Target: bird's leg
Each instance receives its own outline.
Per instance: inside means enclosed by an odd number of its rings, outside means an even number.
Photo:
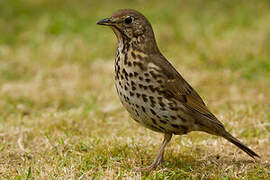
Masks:
[[[161,147],[155,159],[152,164],[148,167],[140,169],[140,171],[149,171],[154,170],[157,166],[161,164],[163,160],[163,156],[166,145],[169,143],[172,137],[172,134],[167,134],[167,132],[164,136],[164,139]]]
[[[159,164],[162,164],[164,161],[164,151],[159,161]]]
[[[162,154],[160,155],[160,157],[157,163],[157,166],[160,165],[164,162],[164,152],[165,152],[165,146],[163,151]],[[152,164],[154,163],[158,155],[156,157],[154,161]],[[165,143],[163,142],[162,144]],[[164,141],[164,140],[163,141]]]

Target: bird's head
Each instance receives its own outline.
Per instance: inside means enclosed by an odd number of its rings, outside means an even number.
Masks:
[[[122,9],[113,13],[111,17],[103,19],[97,22],[98,25],[103,25],[108,26],[112,28],[117,37],[119,42],[127,41],[132,42],[132,41],[136,41],[136,45],[143,46],[150,48],[156,45],[154,34],[151,25],[144,15],[139,12],[135,10],[129,9]]]
[[[126,38],[132,39],[133,37],[137,37],[142,35],[147,32],[152,30],[151,26],[147,19],[146,19],[144,15],[143,15],[137,11],[130,9],[121,9],[112,14],[111,18],[106,18],[97,22],[98,25],[103,25],[110,26],[114,31],[117,37],[119,38],[119,36]]]

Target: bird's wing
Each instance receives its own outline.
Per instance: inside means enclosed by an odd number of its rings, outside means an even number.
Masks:
[[[165,88],[166,87],[167,88],[166,90],[172,93],[176,99],[180,100],[188,106],[193,109],[201,113],[202,114],[211,114],[211,113],[201,98],[196,92],[181,76],[179,77],[175,76],[177,77],[175,77],[171,79],[167,79]]]
[[[166,80],[164,84],[165,89],[172,94],[173,94],[174,98],[175,98],[180,101],[188,108],[199,113],[200,114],[205,116],[209,120],[219,124],[219,125],[223,126],[223,125],[210,111],[205,104],[202,99],[198,94],[184,79],[176,70],[166,59],[165,57],[161,56],[156,56],[154,62],[158,67],[161,67],[160,72],[161,73],[166,76]]]

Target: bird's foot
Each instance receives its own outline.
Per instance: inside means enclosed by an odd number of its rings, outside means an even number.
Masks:
[[[164,160],[163,159],[163,158],[159,159],[158,161],[154,161],[151,165],[147,167],[141,168],[136,169],[135,171],[140,172],[146,172],[155,170],[156,168],[162,164]]]
[[[141,168],[136,169],[137,172],[147,172],[155,170],[158,165],[153,163],[152,165],[151,163],[151,165],[147,167]]]

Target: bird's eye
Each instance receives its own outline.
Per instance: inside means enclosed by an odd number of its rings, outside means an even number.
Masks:
[[[128,16],[125,20],[126,25],[127,24],[130,24],[132,21],[132,17]]]

